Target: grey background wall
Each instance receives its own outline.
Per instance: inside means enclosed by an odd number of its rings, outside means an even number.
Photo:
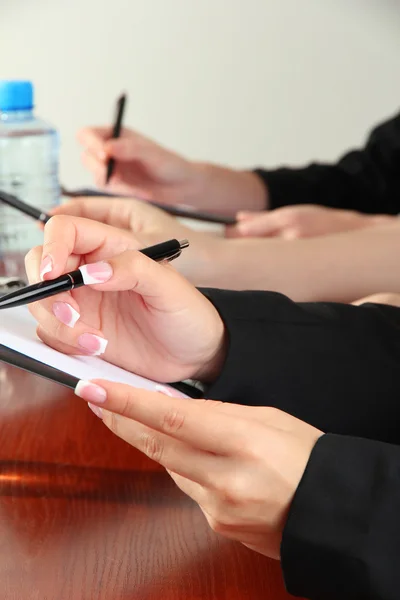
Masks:
[[[76,185],[91,182],[80,164],[75,132],[83,124],[103,124],[112,118],[114,101],[120,90],[127,90],[130,98],[127,123],[163,143],[192,157],[239,165],[299,163],[313,159],[333,159],[343,150],[362,141],[371,125],[396,111],[400,103],[400,7],[395,0],[114,0],[0,0],[0,77],[5,78],[30,77],[37,87],[37,111],[58,126],[62,135],[62,179],[65,184]]]

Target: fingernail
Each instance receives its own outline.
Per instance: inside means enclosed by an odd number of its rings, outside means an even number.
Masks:
[[[174,397],[179,398],[181,397],[179,393],[175,390],[173,389],[163,385],[157,384],[155,387],[156,391],[157,391],[166,395],[170,397]]]
[[[43,258],[41,262],[40,269],[40,279],[43,280],[45,274],[46,274],[52,271],[53,265],[52,257],[48,256],[44,258]]]
[[[63,302],[55,302],[52,307],[53,313],[58,320],[72,329],[80,318],[80,314],[72,306],[67,303]]]
[[[107,397],[107,394],[105,389],[89,381],[84,380],[80,380],[76,386],[75,390],[75,394],[90,403],[101,404],[105,402]]]
[[[102,409],[98,406],[94,405],[89,402],[88,405],[89,407],[96,416],[101,419],[103,418],[103,413]]]
[[[79,346],[94,356],[98,356],[104,353],[106,349],[108,342],[106,339],[93,334],[88,333],[84,333],[79,336],[78,341]]]
[[[86,285],[91,284],[96,284],[103,283],[107,281],[112,277],[113,273],[112,267],[109,263],[105,262],[97,262],[80,267],[81,275],[82,273],[83,280]]]

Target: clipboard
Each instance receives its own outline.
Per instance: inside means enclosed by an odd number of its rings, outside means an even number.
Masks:
[[[237,222],[236,218],[231,216],[200,211],[188,207],[168,205],[153,201],[148,201],[149,204],[163,210],[173,216],[216,224],[227,225],[235,225]],[[73,198],[82,196],[114,198],[116,197],[130,199],[134,198],[131,196],[119,195],[89,188],[85,188],[74,190],[69,190],[61,186],[61,191],[64,196]]]
[[[152,391],[156,391],[157,382],[145,378],[125,370],[109,363],[99,357],[73,356],[63,354],[47,346],[36,337],[36,322],[25,306],[0,311],[0,361],[24,370],[72,389],[76,387],[79,380],[84,379],[105,379]],[[195,387],[185,382],[177,382],[170,384],[161,384],[176,389],[183,397],[196,398],[204,397],[202,392]]]

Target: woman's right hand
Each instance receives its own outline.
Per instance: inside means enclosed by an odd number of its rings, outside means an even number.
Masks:
[[[115,193],[172,205],[186,205],[213,212],[221,212],[234,215],[238,210],[260,210],[266,206],[266,189],[259,177],[250,171],[241,171],[210,164],[191,161],[161,146],[155,142],[130,129],[123,129],[121,137],[112,140],[110,127],[87,127],[78,132],[78,139],[84,150],[82,158],[84,165],[93,175],[97,186],[101,188],[105,186],[107,163],[110,158],[115,159],[115,169],[107,188]]]
[[[203,286],[209,285],[213,267],[218,261],[226,240],[221,237],[200,231],[195,231],[181,223],[177,218],[154,206],[150,203],[128,198],[114,198],[83,197],[72,200],[53,209],[49,214],[54,215],[67,215],[89,219],[129,231],[142,247],[152,245],[164,241],[169,238],[190,239],[190,246],[182,255],[176,265],[176,269],[196,285]]]
[[[107,162],[111,157],[115,159],[115,166],[114,173],[110,181],[109,189],[116,193],[127,194],[147,200],[155,199],[168,204],[182,204],[189,203],[192,196],[196,194],[197,187],[201,185],[201,178],[199,170],[194,163],[161,146],[149,139],[130,129],[123,129],[121,137],[111,140],[111,132],[109,127],[87,127],[78,132],[78,140],[84,148],[82,159],[84,166],[93,174],[97,187],[104,187],[107,167]]]
[[[34,283],[42,279],[49,280],[81,267],[91,284],[32,304],[28,306],[39,324],[38,335],[48,345],[67,354],[95,355],[103,354],[108,361],[143,376],[163,382],[171,382],[189,378],[195,378],[207,381],[217,376],[224,357],[225,339],[224,325],[216,309],[208,300],[169,265],[156,263],[136,250],[140,246],[130,233],[87,219],[65,216],[55,216],[45,226],[43,247],[38,247],[28,252],[26,265],[29,282]]]

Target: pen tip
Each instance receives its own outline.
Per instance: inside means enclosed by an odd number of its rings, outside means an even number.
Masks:
[[[186,239],[179,241],[180,247],[182,249],[187,248],[189,245],[189,241]]]

